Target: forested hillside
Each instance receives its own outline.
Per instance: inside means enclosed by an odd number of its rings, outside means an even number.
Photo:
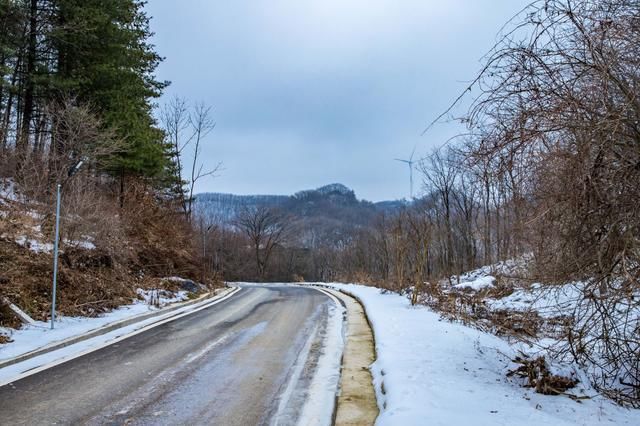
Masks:
[[[138,287],[157,287],[165,285],[160,279],[171,274],[203,279],[188,216],[180,209],[188,195],[178,167],[180,154],[154,117],[155,103],[168,83],[157,80],[153,73],[162,59],[150,43],[151,31],[143,2],[135,0],[0,0],[0,200],[0,295],[19,305],[35,318],[45,319],[50,311],[53,230],[57,186],[62,191],[59,311],[63,313],[92,315],[130,301]],[[0,324],[13,323],[15,319],[2,309]]]
[[[342,269],[338,268],[334,250],[342,250],[350,246],[357,235],[372,228],[380,214],[397,211],[408,203],[401,201],[374,203],[357,199],[354,191],[341,184],[329,184],[316,189],[300,191],[290,196],[262,195],[252,195],[244,196],[212,193],[198,194],[195,200],[195,209],[210,257],[206,259],[211,268],[231,280],[269,280],[284,281],[305,279],[312,280],[332,280],[340,276]]]

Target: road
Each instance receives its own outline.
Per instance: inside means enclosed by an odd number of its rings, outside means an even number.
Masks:
[[[188,425],[243,425],[294,424],[298,419],[322,344],[332,299],[316,290],[290,286],[247,286],[228,300],[193,314],[159,326],[78,358],[43,371],[0,388],[0,423],[10,425],[71,424]]]

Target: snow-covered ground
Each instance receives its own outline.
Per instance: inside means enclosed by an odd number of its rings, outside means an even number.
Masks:
[[[486,276],[479,277],[469,281],[464,281],[460,283],[453,286],[454,288],[459,289],[470,289],[475,291],[479,291],[488,288],[493,288],[496,281],[495,277],[488,275]]]
[[[11,208],[7,209],[6,207],[12,204],[23,204],[18,210],[12,212],[21,216],[22,220],[20,221],[21,229],[13,238],[15,243],[28,249],[35,253],[50,253],[54,250],[53,235],[47,235],[43,233],[41,223],[45,217],[42,213],[36,210],[38,203],[28,201],[17,189],[17,185],[10,179],[0,179],[0,217],[4,218],[10,215]],[[93,236],[87,235],[83,235],[78,239],[74,240],[64,239],[62,245],[88,250],[94,250],[96,247]],[[6,239],[9,235],[0,235]]]
[[[181,317],[224,301],[235,292],[231,291],[226,295],[185,306],[169,312],[159,312],[157,316],[153,316],[131,324],[65,347],[4,367],[0,369],[0,386],[46,368],[53,366],[121,340],[131,335],[139,333],[146,329]],[[126,306],[98,318],[63,318],[60,323],[56,322],[56,329],[52,330],[46,328],[44,323],[16,331],[12,337],[17,341],[0,346],[0,361],[6,360],[38,348],[43,347],[74,336],[81,335],[109,324],[149,312],[153,308],[141,302]]]
[[[187,292],[181,291],[177,293],[162,291],[162,295],[156,291],[148,290],[139,289],[138,293],[144,300],[136,300],[130,305],[126,305],[96,318],[78,317],[66,317],[62,316],[56,317],[55,327],[52,331],[49,322],[36,321],[34,325],[27,325],[17,330],[0,327],[0,333],[9,336],[12,342],[0,345],[0,361],[5,360],[66,339],[86,333],[112,323],[159,309],[148,302],[153,298],[154,302],[158,299],[160,308],[170,303],[182,301],[187,299]]]
[[[318,426],[332,424],[327,420],[331,419],[335,403],[335,395],[338,389],[340,378],[340,370],[344,344],[343,335],[343,317],[344,309],[338,300],[334,297],[329,295],[335,302],[328,307],[328,317],[326,330],[321,330],[324,337],[320,355],[316,366],[316,370],[309,386],[308,396],[302,409],[298,424],[308,426]]]
[[[519,378],[507,378],[506,373],[518,366],[511,361],[520,350],[531,351],[520,344],[512,344],[496,336],[459,324],[443,320],[438,314],[423,306],[412,307],[406,297],[390,293],[383,293],[377,288],[348,284],[330,284],[335,288],[345,290],[357,296],[363,303],[374,330],[378,360],[371,366],[381,412],[377,421],[377,425],[536,425],[640,425],[640,410],[625,409],[598,395],[589,385],[584,373],[570,365],[554,365],[554,372],[573,373],[580,381],[577,387],[567,392],[578,396],[591,396],[592,398],[577,402],[565,396],[545,396],[523,387]],[[464,281],[479,279],[479,274]]]
[[[0,178],[0,204],[4,204],[8,201],[22,201],[22,197],[19,196],[16,190],[16,186],[12,179]]]
[[[158,307],[162,307],[168,304],[183,301],[188,299],[188,291],[183,291],[173,292],[168,290],[158,289],[147,290],[141,289],[137,289],[137,295],[143,299],[145,304]]]
[[[518,288],[513,293],[503,298],[495,299],[487,299],[487,305],[492,310],[503,310],[505,309],[524,312],[529,311],[536,311],[541,317],[548,318],[564,315],[571,314],[576,304],[582,298],[584,283],[580,282],[574,282],[559,286],[545,286],[539,283],[534,283],[528,289]]]

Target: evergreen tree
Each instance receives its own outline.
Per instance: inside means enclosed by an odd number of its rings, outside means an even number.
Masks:
[[[10,117],[10,113],[8,114],[15,101],[16,92],[14,87],[18,76],[17,63],[18,52],[23,34],[22,27],[24,21],[23,12],[19,2],[11,0],[0,0],[0,112],[3,112],[0,116],[0,146],[3,152],[6,149],[8,129],[8,121]]]
[[[57,53],[57,68],[55,78],[55,86],[59,94],[71,95],[80,103],[89,104],[99,113],[105,125],[114,128],[126,144],[126,149],[110,161],[110,171],[121,175],[132,174],[160,179],[170,166],[162,132],[158,129],[152,115],[152,99],[159,97],[167,83],[157,81],[153,74],[161,59],[148,41],[151,35],[148,18],[143,10],[144,2],[132,0],[57,0],[57,24],[52,34]]]

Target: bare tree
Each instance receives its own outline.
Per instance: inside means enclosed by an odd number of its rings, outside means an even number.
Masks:
[[[214,129],[216,125],[211,116],[211,107],[201,103],[197,103],[189,117],[189,122],[194,133],[193,140],[194,146],[192,158],[192,163],[190,179],[188,183],[188,195],[186,205],[186,215],[189,220],[192,215],[192,208],[194,199],[193,195],[195,186],[199,180],[205,177],[214,175],[221,165],[219,162],[213,169],[207,170],[203,170],[204,164],[200,162],[200,156],[203,139]]]
[[[284,214],[274,209],[262,206],[258,206],[252,208],[246,207],[239,212],[234,224],[248,237],[252,244],[255,257],[256,269],[257,276],[260,281],[264,280],[268,264],[275,247],[282,244],[286,241],[290,227],[290,221]]]
[[[182,209],[187,219],[191,220],[193,210],[194,192],[197,182],[206,177],[214,175],[219,170],[220,162],[211,169],[205,170],[204,165],[201,161],[202,145],[206,137],[212,132],[216,125],[211,115],[212,108],[202,103],[196,103],[191,112],[187,101],[178,97],[174,97],[165,105],[160,114],[162,123],[168,140],[172,147],[173,156],[175,167],[175,191],[178,195]],[[188,180],[184,179],[184,172],[185,163],[190,163],[190,172]],[[193,145],[193,150],[187,149]]]
[[[437,149],[426,159],[420,162],[419,167],[423,175],[424,185],[428,192],[435,192],[439,196],[443,211],[444,219],[444,228],[445,236],[444,247],[445,253],[444,257],[446,273],[450,275],[453,271],[454,255],[454,249],[452,223],[452,216],[453,196],[458,170],[449,159],[450,151],[445,151],[444,155]]]
[[[428,216],[424,215],[419,211],[414,210],[407,215],[407,220],[409,229],[408,236],[410,247],[410,260],[412,264],[414,289],[411,298],[411,304],[414,305],[418,302],[418,295],[422,292],[425,281],[431,279],[430,250],[433,226]]]
[[[160,113],[160,120],[164,129],[167,138],[172,148],[172,154],[175,167],[174,173],[175,185],[174,191],[179,195],[181,206],[186,216],[187,213],[187,201],[184,195],[183,166],[183,152],[193,138],[193,134],[184,135],[190,129],[188,105],[186,100],[176,96],[171,99],[162,109]]]
[[[592,379],[595,385],[620,401],[640,406],[640,370],[638,360],[638,331],[628,320],[637,305],[633,295],[640,277],[640,213],[636,205],[640,195],[640,153],[637,142],[640,134],[640,105],[638,94],[640,79],[640,30],[638,24],[638,3],[634,0],[547,0],[533,2],[489,55],[484,72],[473,82],[481,92],[465,120],[477,140],[468,155],[485,166],[491,181],[496,253],[499,258],[530,247],[535,248],[536,273],[548,282],[585,281],[580,302],[568,334],[568,349],[578,362],[597,366]]]

